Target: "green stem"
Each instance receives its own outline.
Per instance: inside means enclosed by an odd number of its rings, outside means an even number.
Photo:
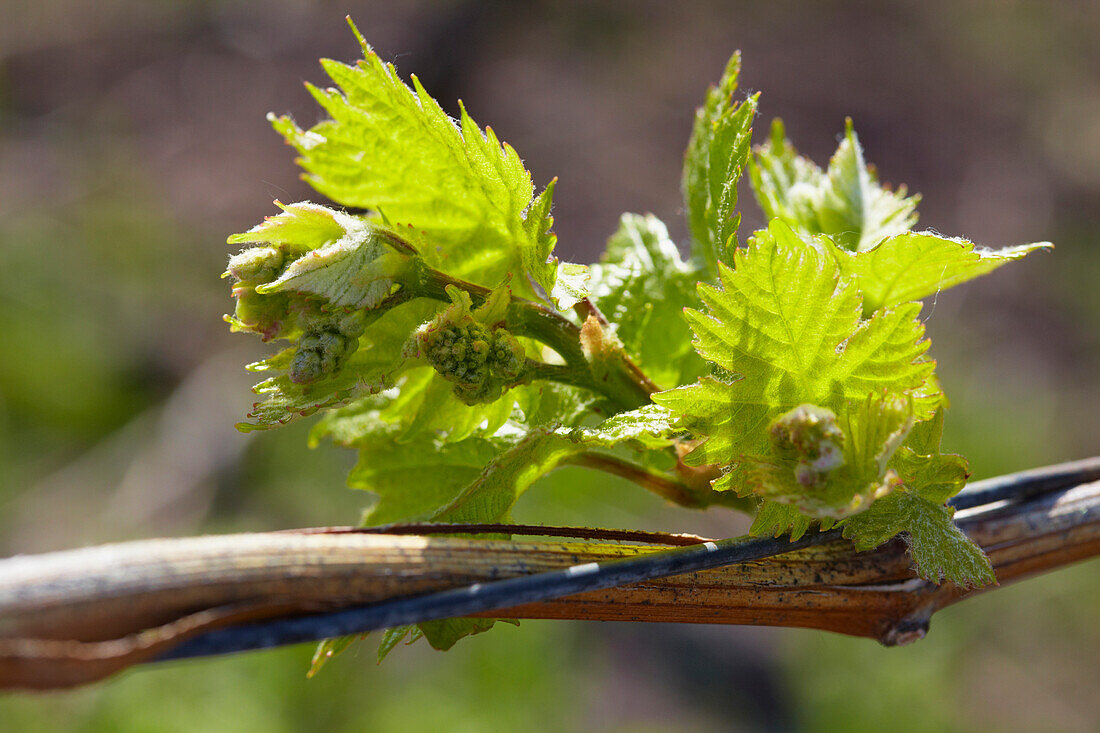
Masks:
[[[568,366],[579,371],[589,372],[589,368],[580,344],[580,328],[559,314],[536,303],[514,298],[508,308],[507,322],[509,329],[516,335],[530,337],[543,343],[558,353]]]
[[[451,302],[445,289],[452,284],[470,295],[475,307],[481,305],[488,297],[492,291],[488,288],[455,278],[430,267],[419,257],[413,259],[409,270],[403,279],[403,284],[419,296],[427,297],[446,302]]]
[[[627,354],[622,353],[620,359],[624,372],[629,375],[629,379],[639,387],[645,394],[648,402],[648,395],[661,390],[659,386],[649,378]],[[592,299],[585,297],[574,306],[574,311],[582,320],[586,320],[590,317],[595,318],[602,327],[607,327],[611,325],[609,321]]]
[[[662,473],[657,472],[637,464],[609,455],[592,451],[585,451],[566,459],[566,463],[602,471],[627,479],[660,496],[679,505],[691,508],[704,508],[707,504],[699,494],[686,485]]]
[[[528,359],[520,379],[516,381],[515,385],[528,383],[539,380],[552,381],[582,388],[602,394],[610,398],[614,398],[602,392],[597,385],[586,372],[576,370],[565,364],[550,364]]]
[[[388,296],[372,309],[367,309],[362,311],[364,315],[363,322],[364,327],[371,325],[377,321],[391,309],[412,299],[415,296],[403,286],[395,292]]]
[[[666,499],[687,508],[700,509],[716,505],[728,507],[752,515],[756,512],[756,502],[751,498],[738,497],[733,491],[715,492],[707,486],[699,487],[677,480],[665,473],[656,471],[626,460],[595,451],[583,451],[567,459],[566,463],[599,470],[625,478]]]

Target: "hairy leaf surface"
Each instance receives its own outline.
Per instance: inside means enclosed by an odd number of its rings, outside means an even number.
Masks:
[[[979,586],[997,583],[988,558],[952,521],[954,510],[950,507],[927,500],[917,492],[903,488],[876,502],[866,511],[847,520],[844,530],[844,536],[853,539],[858,550],[871,550],[899,534],[903,534],[918,572],[924,578],[937,583],[945,579],[963,587]]]
[[[394,283],[393,277],[405,266],[408,258],[395,252],[387,242],[385,235],[368,222],[334,212],[334,217],[345,229],[341,238],[304,254],[290,264],[277,279],[255,288],[261,295],[288,291],[324,298],[330,307],[341,307],[354,309],[373,308],[389,295]]]
[[[286,205],[275,201],[282,213],[268,217],[260,224],[243,233],[232,235],[226,240],[230,244],[266,243],[286,248],[289,254],[296,255],[316,249],[345,238],[350,230],[358,230],[362,225],[361,221],[341,212],[310,202],[302,202]]]

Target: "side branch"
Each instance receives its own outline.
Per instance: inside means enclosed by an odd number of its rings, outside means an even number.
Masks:
[[[784,539],[710,541],[670,551],[660,546],[667,538],[583,531],[588,541],[506,541],[430,537],[425,527],[413,528],[419,535],[340,529],[219,536],[125,543],[0,561],[0,687],[64,687],[99,679],[131,665],[160,658],[236,651],[454,615],[750,624],[806,627],[874,638],[891,645],[923,637],[933,612],[975,593],[952,585],[935,586],[914,577],[900,540],[868,553],[856,553],[833,533],[819,533],[794,546]],[[958,523],[989,555],[1002,584],[1100,554],[1100,459],[1051,469],[1022,483],[1013,476],[977,484],[959,497],[990,496],[996,501],[959,510]],[[500,532],[502,527],[450,527],[442,531]],[[525,528],[529,533],[556,534],[554,528]],[[677,535],[675,544],[692,541]]]

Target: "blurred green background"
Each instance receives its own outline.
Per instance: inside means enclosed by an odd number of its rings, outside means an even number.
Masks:
[[[343,19],[349,12],[374,46],[454,112],[457,98],[519,150],[540,185],[559,175],[556,215],[561,254],[578,262],[594,260],[622,210],[655,212],[684,241],[678,174],[693,109],[735,48],[744,50],[746,88],[763,91],[761,123],[782,115],[795,144],[824,164],[849,114],[883,179],[923,193],[922,226],[996,247],[1049,238],[1058,248],[936,299],[929,328],[951,400],[946,445],[968,456],[977,478],[1100,453],[1100,290],[1100,6],[1094,3],[978,2],[317,2],[6,0],[0,43],[0,556],[138,537],[354,523],[368,499],[342,485],[354,456],[331,448],[305,449],[306,424],[244,437],[231,427],[252,402],[242,365],[266,352],[258,340],[230,336],[220,316],[233,307],[219,275],[229,254],[223,240],[275,211],[270,201],[311,197],[263,114],[289,111],[308,124],[321,115],[299,84],[325,81],[316,58],[354,59],[359,50]],[[347,652],[311,681],[304,678],[310,647],[150,667],[72,693],[0,696],[0,725],[5,731],[678,730],[1095,730],[1100,723],[1100,574],[1096,560],[984,596],[937,615],[928,639],[902,650],[811,631],[628,624],[528,622],[461,643],[444,656],[421,645],[396,651],[379,669],[370,643]],[[726,514],[679,512],[610,479],[569,468],[534,488],[516,510],[520,519],[731,535],[744,527]],[[749,204],[745,230],[760,221]]]

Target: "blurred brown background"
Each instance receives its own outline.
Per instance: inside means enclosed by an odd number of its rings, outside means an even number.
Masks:
[[[1047,238],[1058,248],[937,298],[929,326],[951,408],[946,445],[967,455],[979,477],[1098,453],[1100,365],[1100,4],[1085,2],[319,2],[0,1],[0,554],[37,551],[140,536],[351,523],[368,499],[342,487],[352,456],[328,447],[307,451],[304,425],[244,437],[231,427],[252,402],[242,365],[266,352],[260,343],[229,334],[220,316],[232,307],[220,274],[228,254],[224,239],[274,211],[271,201],[314,198],[263,115],[290,111],[305,125],[320,117],[300,82],[326,82],[316,58],[355,59],[359,49],[343,18],[350,13],[381,56],[418,77],[448,111],[462,98],[473,116],[516,147],[539,183],[560,177],[555,214],[561,256],[592,262],[622,211],[653,211],[686,245],[678,176],[693,109],[734,48],[744,51],[743,86],[763,92],[758,140],[772,116],[783,116],[795,145],[824,164],[849,114],[882,178],[923,194],[921,226],[996,247]],[[928,640],[898,651],[814,632],[530,622],[464,642],[449,654],[400,649],[378,670],[370,643],[340,659],[314,681],[303,680],[307,648],[149,669],[67,696],[0,699],[0,716],[19,730],[358,730],[363,729],[528,730],[1095,730],[1100,723],[1098,676],[1100,585],[1095,562],[971,602],[937,617]],[[577,472],[535,488],[518,509],[524,519],[723,533],[738,531],[724,514],[673,512],[633,490]],[[761,222],[746,189],[746,230]]]

